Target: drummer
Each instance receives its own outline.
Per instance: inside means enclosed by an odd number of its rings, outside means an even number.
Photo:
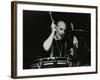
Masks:
[[[48,38],[44,41],[43,45],[43,49],[47,52],[45,53],[49,55],[48,57],[64,57],[66,55],[67,51],[67,42],[65,38],[66,28],[67,26],[65,22],[61,20],[56,23],[58,24],[56,24],[53,22],[52,21],[51,28],[51,32]]]

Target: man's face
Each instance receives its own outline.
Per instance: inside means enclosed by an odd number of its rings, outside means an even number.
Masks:
[[[63,38],[65,34],[66,29],[66,25],[65,22],[61,21],[60,20],[57,24],[56,35],[56,36],[59,40]]]

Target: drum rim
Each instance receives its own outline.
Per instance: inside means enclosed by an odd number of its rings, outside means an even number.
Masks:
[[[46,57],[42,58],[39,58],[33,61],[38,61],[49,60],[61,59],[66,59],[66,57]]]

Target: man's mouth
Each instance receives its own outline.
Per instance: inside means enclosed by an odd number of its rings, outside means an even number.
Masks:
[[[63,34],[58,34],[62,37],[63,37]]]

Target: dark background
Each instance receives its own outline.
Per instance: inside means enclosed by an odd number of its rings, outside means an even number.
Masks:
[[[42,47],[43,43],[48,36],[49,36],[51,28],[50,30],[50,28],[51,22],[52,24],[50,16],[48,10],[47,12],[45,11],[33,11],[23,10],[23,69],[30,69],[30,67],[33,63],[34,60],[40,57],[41,57],[42,51]],[[83,42],[89,51],[90,51],[91,47],[90,42],[91,44],[91,42],[90,38],[91,40],[90,34],[91,36],[90,21],[91,20],[90,17],[91,15],[90,14],[80,13],[75,13],[59,12],[52,12],[52,16],[56,24],[56,21],[60,20],[64,20],[66,22],[68,30],[67,28],[68,32],[69,31],[71,30],[71,26],[70,24],[71,22],[74,23],[74,28],[77,29],[81,29],[85,31],[86,32],[75,32],[75,34],[82,42],[83,40]],[[90,60],[90,53],[89,55],[88,53],[89,56],[85,57],[84,60]]]

